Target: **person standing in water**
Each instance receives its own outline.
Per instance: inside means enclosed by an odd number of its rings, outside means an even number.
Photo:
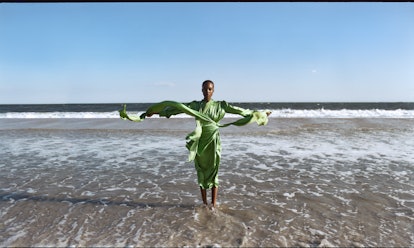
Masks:
[[[167,101],[156,104],[152,106],[138,119],[131,117],[126,114],[126,107],[120,112],[121,118],[136,121],[140,121],[147,117],[151,117],[154,113],[168,118],[173,115],[184,113],[194,116],[196,119],[196,130],[187,136],[188,141],[186,145],[190,152],[189,159],[194,161],[197,174],[198,184],[200,188],[203,203],[208,207],[207,194],[207,190],[211,188],[211,200],[212,208],[216,208],[217,202],[219,181],[218,178],[218,171],[220,166],[221,152],[221,142],[219,132],[219,128],[231,125],[243,126],[255,120],[260,125],[265,125],[267,122],[267,117],[272,113],[268,111],[253,111],[230,105],[225,101],[214,101],[212,98],[214,91],[214,82],[210,80],[205,80],[202,84],[202,91],[204,98],[200,101],[193,101],[185,104],[175,102]],[[226,113],[237,114],[245,117],[234,122],[222,125],[218,122],[223,119]]]

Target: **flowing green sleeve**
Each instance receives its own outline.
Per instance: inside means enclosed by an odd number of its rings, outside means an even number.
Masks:
[[[237,114],[242,116],[245,117],[233,122],[221,125],[219,126],[224,127],[231,125],[242,126],[250,123],[255,122],[259,125],[266,125],[268,121],[268,117],[266,113],[266,111],[261,111],[245,109],[239,107],[233,106],[224,101],[222,101],[222,107],[225,111],[227,113]]]
[[[168,117],[172,114],[177,113],[184,113],[189,115],[195,117],[197,121],[197,125],[195,130],[189,134],[188,134],[186,138],[187,142],[186,146],[190,152],[188,160],[190,161],[194,160],[197,150],[198,142],[201,136],[202,131],[200,123],[200,119],[217,125],[212,119],[202,113],[194,110],[184,104],[172,101],[164,101],[159,103],[152,105],[144,113],[139,116],[129,115],[126,110],[126,105],[124,105],[123,109],[119,111],[120,117],[121,119],[128,120],[136,122],[140,122],[144,120],[147,115],[152,114],[159,113],[164,116]]]
[[[226,113],[237,114],[242,116],[245,117],[252,114],[253,112],[253,111],[248,109],[244,109],[239,107],[228,104],[226,101],[222,101],[221,103],[221,107],[225,110]]]
[[[165,101],[151,105],[145,112],[139,116],[131,115],[127,114],[126,105],[124,105],[123,109],[119,111],[120,117],[121,119],[128,120],[136,122],[140,122],[144,120],[148,114],[149,115],[158,113],[162,116],[169,117],[174,114],[184,113],[199,119],[209,122],[216,123],[212,119],[205,115],[197,111],[192,109],[185,104],[173,101]]]
[[[185,112],[181,106],[179,107],[174,106],[170,105],[168,106],[166,106],[160,113],[159,111],[159,116],[165,117],[169,118],[174,115],[185,113]],[[190,108],[193,109],[195,109],[191,107],[195,104],[195,101],[188,103],[181,103],[181,104]]]
[[[237,107],[229,106],[224,109],[229,113],[239,114],[243,116],[242,118],[230,123],[224,124],[219,124],[217,123],[206,115],[200,112],[195,110],[184,104],[173,101],[164,101],[150,106],[144,113],[139,116],[129,115],[126,109],[126,105],[124,105],[123,109],[119,110],[120,118],[126,120],[137,122],[143,121],[147,115],[158,113],[163,116],[169,117],[173,114],[184,113],[196,118],[197,125],[195,130],[186,136],[187,144],[186,146],[190,152],[189,157],[189,161],[194,160],[197,152],[198,142],[201,136],[202,132],[200,121],[201,120],[214,124],[217,128],[222,127],[226,127],[231,125],[242,126],[255,121],[258,125],[266,125],[268,120],[266,112],[246,110]]]
[[[197,111],[182,103],[177,102],[173,101],[164,101],[152,105],[147,109],[145,113],[141,114],[140,116],[136,116],[127,114],[126,105],[124,105],[123,109],[119,111],[120,117],[122,119],[137,122],[143,121],[147,115],[159,113],[163,116],[169,117],[173,114],[184,113],[194,117],[199,120],[203,120],[208,122],[217,123],[206,115]],[[222,106],[227,113],[239,114],[244,117],[237,121],[217,126],[224,127],[231,125],[241,126],[255,121],[259,125],[266,125],[268,121],[267,115],[265,111],[248,110],[237,107],[232,106],[227,103],[223,101]]]

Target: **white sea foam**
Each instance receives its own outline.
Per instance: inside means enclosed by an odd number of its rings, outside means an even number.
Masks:
[[[114,118],[119,118],[119,114],[116,110],[112,112],[14,112],[0,113],[0,119],[58,119],[62,118],[71,119],[91,119]]]
[[[11,244],[17,240],[25,236],[27,232],[23,230],[19,231],[17,231],[14,235],[9,238],[1,243],[0,244],[5,247],[9,246]]]
[[[197,207],[201,202],[193,163],[186,162],[187,152],[182,135],[173,132],[95,131],[22,131],[3,132],[0,141],[0,162],[5,163],[0,179],[3,203],[0,214],[6,228],[2,246],[22,245],[21,240],[32,240],[33,246],[162,246],[212,246],[216,240],[226,246],[313,246],[327,244],[331,246],[351,246],[359,242],[364,246],[408,246],[413,242],[407,234],[411,229],[413,204],[412,167],[414,161],[412,128],[401,128],[400,123],[412,123],[412,120],[384,120],[387,124],[399,123],[389,129],[380,125],[373,129],[345,128],[342,120],[331,120],[311,121],[312,128],[297,128],[294,124],[297,120],[284,120],[292,126],[283,132],[266,135],[243,135],[223,131],[222,140],[223,145],[218,214],[213,216],[207,209]],[[357,124],[360,120],[346,120],[345,123]],[[324,124],[341,122],[337,126]],[[356,236],[363,227],[363,234]],[[296,240],[305,240],[300,245]]]
[[[356,110],[344,109],[338,110],[316,109],[312,110],[296,109],[273,109],[272,112],[271,118],[414,118],[414,110],[408,110],[400,109],[394,110],[372,109],[364,109]],[[119,114],[116,110],[111,112],[14,112],[0,113],[0,119],[59,119],[63,118],[72,119],[110,119],[119,118]],[[173,118],[193,118],[184,114],[181,114],[170,117]],[[128,112],[132,115],[140,115],[144,112]],[[239,117],[238,115],[228,114],[225,117]],[[152,118],[158,118],[155,114]]]

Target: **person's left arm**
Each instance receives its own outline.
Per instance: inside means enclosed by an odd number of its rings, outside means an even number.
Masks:
[[[234,106],[230,104],[225,101],[222,101],[221,103],[221,107],[223,108],[226,113],[235,114],[241,115],[241,116],[245,117],[252,114],[253,112],[252,110],[246,109],[240,107]]]
[[[245,117],[249,115],[251,115],[255,112],[259,112],[256,110],[254,110],[244,109],[240,107],[234,106],[229,104],[225,101],[222,102],[222,107],[225,111],[226,113],[237,114],[242,116]],[[266,115],[269,116],[271,113],[271,111],[266,111]]]

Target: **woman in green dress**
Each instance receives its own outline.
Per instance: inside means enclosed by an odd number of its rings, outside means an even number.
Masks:
[[[202,83],[202,91],[204,98],[200,101],[194,101],[185,104],[169,101],[167,101],[152,105],[147,111],[138,118],[126,115],[126,108],[120,112],[121,118],[133,121],[141,121],[146,117],[151,117],[154,113],[168,118],[173,115],[184,113],[188,114],[196,118],[196,130],[187,136],[187,147],[190,151],[189,160],[194,160],[198,181],[200,187],[203,203],[208,206],[207,197],[207,189],[212,189],[212,207],[215,208],[217,200],[219,182],[218,181],[218,172],[220,164],[221,152],[221,144],[219,132],[219,128],[231,125],[243,126],[249,123],[255,121],[260,125],[265,125],[267,122],[267,117],[272,112],[266,111],[254,111],[232,106],[224,101],[214,101],[212,98],[214,91],[214,84],[211,80],[207,80]],[[218,123],[224,117],[226,113],[237,114],[243,116],[243,118],[231,123],[222,125]]]

